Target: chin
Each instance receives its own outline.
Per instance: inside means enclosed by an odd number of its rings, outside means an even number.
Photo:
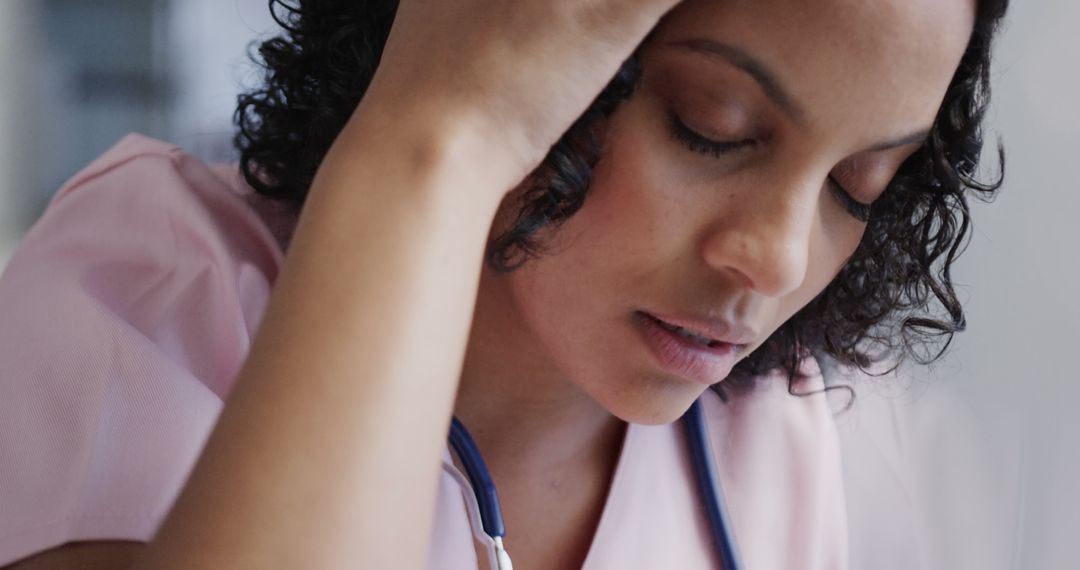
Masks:
[[[623,389],[593,398],[611,414],[626,422],[645,425],[661,425],[671,423],[680,419],[694,402],[708,388],[690,384],[684,381],[659,381],[653,379],[648,385],[639,388]]]

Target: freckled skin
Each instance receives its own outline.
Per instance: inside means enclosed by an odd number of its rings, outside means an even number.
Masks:
[[[506,544],[520,567],[581,567],[599,521],[621,446],[624,421],[653,425],[676,420],[703,391],[702,386],[664,371],[653,360],[632,319],[635,311],[708,315],[741,322],[758,333],[747,354],[825,288],[855,250],[866,228],[843,204],[825,180],[836,177],[856,202],[871,203],[918,144],[873,153],[865,149],[930,127],[972,30],[974,0],[689,0],[667,16],[642,54],[643,76],[638,91],[599,129],[605,144],[585,205],[561,226],[541,233],[550,251],[511,274],[498,274],[484,266],[454,413],[473,431],[499,490],[509,534]],[[669,44],[698,36],[736,46],[766,64],[803,111],[798,122],[779,109],[748,74],[716,59],[671,48]],[[671,114],[708,139],[727,141],[754,140],[753,150],[716,157],[693,150],[672,135]],[[513,221],[522,187],[508,194],[491,228],[494,236]]]
[[[485,269],[463,379],[464,391],[491,382],[510,396],[584,395],[619,419],[656,424],[676,419],[703,388],[662,371],[652,361],[631,322],[632,311],[710,313],[746,323],[759,333],[753,349],[825,288],[855,250],[866,226],[847,212],[825,183],[830,174],[844,179],[844,185],[859,201],[872,202],[916,144],[877,153],[861,152],[873,144],[930,127],[968,40],[974,16],[974,1],[746,0],[725,1],[691,0],[670,13],[643,54],[644,75],[638,92],[618,109],[604,129],[606,146],[584,207],[557,231],[546,232],[553,252],[506,276]],[[699,36],[737,46],[765,63],[806,113],[800,123],[785,115],[747,74],[718,60],[668,47],[669,43]],[[696,153],[672,137],[666,118],[669,111],[709,138],[756,139],[755,149],[719,158]],[[506,224],[517,194],[510,193],[493,230]]]

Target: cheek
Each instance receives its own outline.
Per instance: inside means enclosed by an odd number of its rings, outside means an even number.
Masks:
[[[685,197],[674,191],[670,162],[660,153],[668,151],[659,136],[664,127],[652,124],[648,108],[640,91],[616,109],[612,116],[596,126],[593,131],[602,147],[601,156],[591,173],[587,198],[576,213],[557,227],[549,226],[541,230],[540,241],[550,251],[564,258],[564,263],[571,263],[573,259],[590,264],[631,256],[645,244],[655,244],[672,234],[671,229],[687,226]],[[495,227],[507,227],[513,220],[513,209],[504,204]],[[524,185],[512,192],[520,197],[525,189]]]
[[[589,196],[583,209],[579,214],[581,225],[604,230],[606,240],[618,251],[631,257],[646,256],[653,261],[682,255],[688,233],[695,225],[694,213],[701,210],[691,193],[682,190],[691,186],[682,178],[686,173],[677,168],[676,156],[671,156],[673,145],[664,138],[664,127],[651,111],[649,98],[640,92],[621,106],[610,119],[605,132],[603,156],[595,168]]]
[[[800,287],[780,301],[773,328],[778,328],[828,287],[840,272],[857,248],[864,234],[863,226],[853,223],[835,208],[823,208],[824,213],[815,225],[809,245],[809,255],[806,278]]]
[[[688,218],[688,211],[694,209],[685,196],[676,191],[655,137],[656,127],[644,123],[632,100],[623,104],[609,120],[602,132],[603,153],[592,172],[589,192],[583,206],[557,229],[546,234],[544,241],[555,258],[546,260],[544,264],[581,275],[590,275],[609,286],[633,280],[651,267],[663,266],[673,258],[684,254],[686,234],[693,225]]]
[[[623,347],[635,339],[624,338],[612,345],[613,337],[628,333],[628,320],[633,311],[665,298],[658,295],[680,258],[685,261],[688,226],[683,209],[654,181],[658,178],[655,151],[626,113],[615,112],[607,126],[602,157],[594,169],[589,193],[581,209],[559,226],[546,228],[540,239],[544,252],[516,271],[501,277],[524,324],[563,370],[579,378],[625,377],[626,373],[600,369],[608,363],[627,363]]]

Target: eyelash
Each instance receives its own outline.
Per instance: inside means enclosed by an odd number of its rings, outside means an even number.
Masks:
[[[872,204],[863,203],[856,200],[842,186],[831,174],[828,178],[829,185],[834,194],[841,203],[847,212],[859,221],[864,223],[870,220],[872,209]]]
[[[683,144],[692,151],[716,158],[755,146],[757,142],[752,139],[745,139],[737,141],[716,141],[703,136],[692,130],[674,113],[669,113],[669,125],[671,132],[675,139]],[[857,201],[851,195],[831,174],[828,178],[829,188],[848,213],[858,220],[865,223],[870,219],[872,205]]]
[[[694,152],[719,158],[724,155],[757,145],[753,139],[745,139],[737,141],[716,141],[703,136],[692,130],[674,113],[669,113],[669,126],[674,137]]]

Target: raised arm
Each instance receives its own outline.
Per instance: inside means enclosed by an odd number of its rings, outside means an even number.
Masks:
[[[382,62],[369,92],[323,162],[312,187],[266,315],[243,370],[186,488],[139,564],[143,568],[421,568],[425,564],[440,461],[469,330],[489,226],[502,196],[542,160],[548,149],[585,108],[675,0],[538,0],[507,2],[494,0],[402,1]]]

